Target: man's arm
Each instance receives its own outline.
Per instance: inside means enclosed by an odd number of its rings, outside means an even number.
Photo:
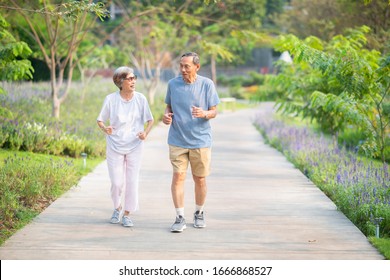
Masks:
[[[199,118],[211,119],[216,117],[217,113],[217,106],[213,106],[206,110],[201,109],[203,108],[197,107],[193,107],[193,111],[192,113],[194,117]]]
[[[172,109],[170,105],[167,105],[165,111],[164,115],[163,116],[163,120],[162,120],[164,124],[168,125],[172,123],[172,119],[173,113]]]
[[[208,109],[210,110],[204,111],[204,118],[209,119],[215,118],[217,115],[217,106],[213,106]]]

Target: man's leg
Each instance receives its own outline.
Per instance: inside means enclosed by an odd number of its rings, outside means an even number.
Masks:
[[[193,178],[195,185],[195,201],[197,206],[203,206],[205,203],[207,192],[206,177],[201,177],[194,175],[193,174]]]
[[[195,204],[194,223],[194,227],[199,228],[203,228],[206,226],[204,217],[204,213],[203,209],[206,200],[207,192],[206,176],[208,176],[210,172],[211,148],[202,148],[198,149],[191,150],[190,155],[190,159],[193,178],[195,185]]]
[[[173,174],[171,188],[172,198],[174,203],[176,214],[176,218],[174,223],[171,227],[171,231],[174,232],[182,232],[185,228],[186,230],[186,224],[184,216],[184,183],[186,175],[186,173],[184,172],[174,172]]]
[[[184,184],[186,176],[188,165],[188,149],[173,146],[169,146],[170,150],[170,158],[173,169],[172,181],[171,186],[171,193],[173,201],[175,207],[176,215],[175,223],[171,227],[171,232],[182,232],[186,228],[186,224],[184,216]]]
[[[206,177],[201,177],[194,175],[193,174],[193,178],[195,183],[195,200],[196,204],[194,216],[194,227],[197,228],[202,228],[206,227],[203,210],[206,198],[207,192]]]
[[[184,184],[186,176],[186,173],[182,172],[174,172],[173,174],[171,188],[172,197],[175,208],[184,208]]]

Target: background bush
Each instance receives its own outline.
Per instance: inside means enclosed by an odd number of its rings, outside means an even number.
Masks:
[[[0,104],[12,111],[13,118],[0,118],[0,148],[18,151],[28,151],[47,154],[73,157],[78,158],[83,151],[90,157],[101,157],[105,155],[105,135],[97,128],[96,119],[102,106],[105,96],[117,90],[111,79],[103,79],[96,76],[89,85],[84,85],[79,82],[74,82],[70,94],[61,107],[61,120],[56,120],[51,117],[51,108],[50,87],[48,82],[35,83],[27,82],[21,83],[4,84],[7,95],[0,95]],[[164,101],[166,84],[162,84],[155,103],[151,108],[156,124],[161,119],[165,109]],[[142,79],[137,83],[137,91],[144,93]]]
[[[342,35],[337,35],[327,42],[313,36],[309,36],[303,40],[299,39],[293,35],[282,36],[276,41],[275,46],[280,51],[289,51],[294,58],[292,64],[280,63],[279,68],[279,74],[272,79],[271,84],[281,92],[277,100],[280,110],[286,114],[292,114],[315,121],[324,132],[336,135],[341,135],[348,130],[361,132],[364,137],[359,139],[359,144],[354,147],[367,156],[377,158],[384,162],[390,160],[388,150],[390,123],[390,115],[388,107],[390,100],[390,54],[382,54],[378,51],[367,49],[367,36],[370,32],[369,27],[363,26],[359,28],[348,30]]]

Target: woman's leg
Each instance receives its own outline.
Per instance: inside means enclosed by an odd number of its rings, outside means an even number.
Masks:
[[[139,176],[141,164],[141,160],[143,148],[143,141],[139,145],[128,154],[126,154],[125,159],[126,168],[125,175],[125,194],[124,205],[125,215],[129,213],[137,211],[139,207],[138,198],[139,180]]]
[[[108,169],[111,182],[111,196],[115,209],[120,210],[121,206],[121,196],[124,184],[124,174],[125,160],[125,156],[118,153],[113,150],[107,145],[107,151],[106,156]]]

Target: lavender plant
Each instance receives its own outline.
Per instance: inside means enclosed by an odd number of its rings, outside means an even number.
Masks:
[[[255,124],[268,142],[286,155],[291,162],[295,165],[327,195],[334,201],[339,210],[343,212],[365,235],[375,235],[375,219],[382,216],[383,220],[380,227],[382,236],[390,236],[390,177],[388,164],[362,157],[356,153],[339,146],[335,137],[328,137],[323,134],[319,134],[305,126],[288,125],[271,112],[263,109],[257,116]]]

